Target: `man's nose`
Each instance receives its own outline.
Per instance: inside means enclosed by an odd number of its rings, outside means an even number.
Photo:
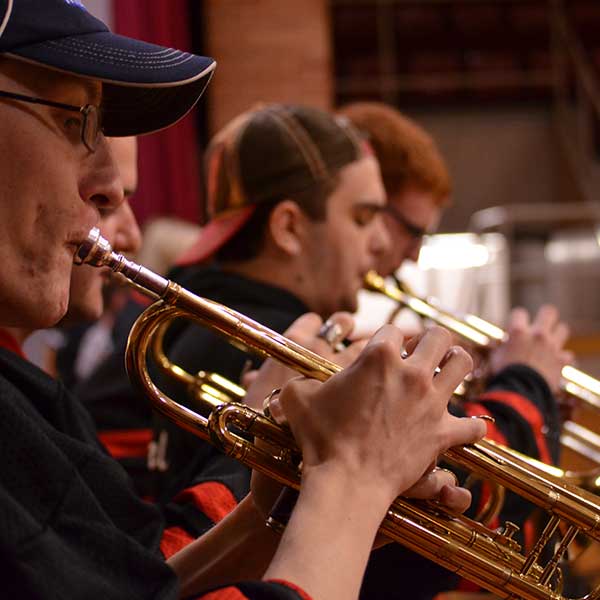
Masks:
[[[392,241],[391,236],[387,227],[382,219],[377,219],[377,226],[374,230],[371,240],[371,252],[378,257],[390,252],[392,249]]]
[[[141,246],[142,240],[142,235],[134,214],[128,201],[126,199],[118,208],[113,216],[118,220],[114,245],[115,251],[134,254],[138,252]]]
[[[417,238],[412,241],[408,258],[414,262],[418,262],[419,256],[421,250],[423,239],[421,238]]]
[[[102,134],[95,151],[90,157],[87,170],[80,182],[80,195],[83,200],[94,205],[99,209],[108,210],[114,210],[121,205],[124,199],[123,187],[121,182],[118,168],[105,138]]]

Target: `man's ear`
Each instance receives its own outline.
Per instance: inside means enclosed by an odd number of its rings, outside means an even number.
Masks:
[[[270,236],[275,247],[289,256],[296,256],[302,253],[303,247],[303,240],[307,218],[305,214],[297,203],[291,200],[283,200],[276,205],[270,213],[268,226]]]

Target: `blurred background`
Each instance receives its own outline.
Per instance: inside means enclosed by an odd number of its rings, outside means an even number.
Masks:
[[[453,178],[453,206],[444,214],[440,233],[470,232],[466,236],[434,236],[422,256],[424,270],[414,276],[418,291],[442,297],[444,305],[453,310],[468,310],[502,324],[510,306],[521,304],[534,311],[544,302],[556,303],[575,333],[571,345],[585,370],[600,374],[600,189],[599,170],[600,148],[600,1],[594,0],[155,0],[86,0],[87,7],[110,23],[117,32],[214,56],[220,64],[206,94],[194,112],[172,129],[140,140],[140,202],[133,205],[141,223],[165,214],[196,222],[201,219],[201,150],[212,133],[234,116],[257,102],[286,101],[332,108],[349,101],[367,99],[389,102],[423,125],[437,141]]]

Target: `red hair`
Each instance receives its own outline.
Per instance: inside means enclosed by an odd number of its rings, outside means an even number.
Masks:
[[[383,182],[389,197],[402,192],[409,187],[415,187],[424,192],[431,193],[438,206],[443,206],[448,203],[451,190],[451,182],[447,167],[433,139],[424,129],[389,105],[377,102],[357,102],[342,107],[339,112],[350,120],[354,126],[366,134],[380,165]]]

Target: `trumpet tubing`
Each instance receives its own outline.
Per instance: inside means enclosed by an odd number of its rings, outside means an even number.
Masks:
[[[448,329],[466,341],[476,346],[487,350],[503,340],[506,335],[502,329],[477,316],[468,314],[458,317],[396,285],[390,283],[372,270],[365,276],[365,288],[379,293],[412,310],[421,317],[426,318]],[[562,370],[562,391],[593,410],[600,411],[600,381],[568,364]],[[566,421],[563,425],[560,441],[562,445],[595,462],[600,466],[600,436],[588,429],[571,421]],[[586,471],[561,472],[561,478],[596,493],[600,492],[600,481],[597,468]],[[465,396],[471,382],[466,380],[455,393],[459,396]],[[530,464],[536,462],[531,459]]]
[[[484,440],[470,446],[453,448],[446,453],[448,459],[521,495],[549,512],[552,517],[532,552],[525,555],[512,537],[517,528],[508,523],[502,533],[491,531],[463,516],[451,516],[434,504],[409,501],[399,498],[392,504],[381,527],[383,532],[398,542],[504,598],[523,598],[527,600],[556,600],[563,598],[553,585],[560,561],[574,535],[581,531],[600,541],[600,500],[595,496],[565,483],[542,470],[530,465],[518,455]],[[214,401],[208,417],[199,414],[176,402],[158,388],[149,375],[146,362],[153,336],[160,327],[174,318],[185,317],[204,325],[229,338],[250,351],[273,358],[309,377],[323,381],[341,370],[340,366],[323,358],[248,318],[219,304],[197,296],[114,252],[96,231],[91,234],[78,253],[79,261],[98,266],[106,266],[124,275],[136,285],[162,300],[145,310],[132,328],[126,354],[127,368],[134,384],[149,397],[155,408],[189,431],[220,446],[225,452],[282,483],[298,489],[300,481],[300,452],[288,429],[277,425],[261,414],[243,405]],[[541,553],[557,530],[562,519],[568,523],[566,532],[550,560],[544,565],[537,564]],[[238,429],[269,442],[269,451],[239,436]],[[587,600],[600,599],[600,590],[587,596]]]
[[[490,348],[495,344],[505,339],[505,332],[497,326],[474,315],[467,314],[460,318],[438,307],[433,304],[402,289],[398,286],[389,284],[386,280],[375,272],[371,271],[365,276],[365,289],[380,293],[410,309],[420,316],[428,319],[458,335],[464,340],[484,349]],[[563,390],[593,408],[600,410],[600,381],[572,366],[568,365],[562,368]]]
[[[245,389],[216,373],[205,371],[191,374],[172,362],[166,355],[164,351],[164,338],[171,321],[166,321],[156,331],[151,343],[154,358],[157,365],[164,374],[185,386],[189,395],[201,406],[214,408],[222,403],[234,400],[242,401],[245,396]]]

